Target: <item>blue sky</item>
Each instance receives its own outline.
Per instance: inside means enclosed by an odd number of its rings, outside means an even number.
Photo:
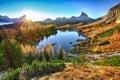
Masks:
[[[81,13],[83,11],[89,15],[90,17],[95,18],[103,16],[106,14],[107,14],[108,10],[113,6],[119,3],[120,1],[120,0],[0,0],[0,15],[8,15],[10,17],[19,17],[24,14],[29,15],[29,17],[36,19],[41,19],[41,20],[46,18],[48,17],[54,19],[57,17],[64,17],[79,16]]]

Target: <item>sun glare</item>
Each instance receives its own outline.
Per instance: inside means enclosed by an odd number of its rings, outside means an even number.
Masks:
[[[22,15],[26,15],[26,19],[28,20],[37,21],[45,20],[43,19],[50,18],[55,19],[56,15],[52,15],[41,11],[42,12],[30,9],[24,9],[24,10],[20,12],[21,17]]]
[[[41,21],[47,18],[55,19],[55,18],[59,16],[57,15],[52,15],[49,13],[35,10],[31,9],[24,9],[19,12],[11,15],[11,18],[18,17],[25,15],[26,15],[26,20],[39,21]]]
[[[28,16],[26,14],[26,19],[29,20],[33,20]]]
[[[22,15],[26,15],[26,20],[30,20],[34,21],[38,20],[38,18],[39,14],[35,11],[28,9],[22,11]]]
[[[40,24],[36,22],[33,21],[37,21],[38,17],[38,13],[34,11],[30,10],[24,10],[22,13],[22,15],[26,15],[24,17],[24,21],[21,26],[27,27],[40,26]]]

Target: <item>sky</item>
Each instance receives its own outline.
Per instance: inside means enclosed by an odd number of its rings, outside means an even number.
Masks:
[[[0,15],[6,15],[10,17],[10,18],[21,17],[19,16],[25,15],[29,18],[33,20],[43,20],[47,18],[50,18],[55,19],[57,17],[66,17],[68,18],[72,16],[80,16],[81,12],[83,12],[87,13],[89,17],[96,18],[106,15],[108,13],[109,9],[115,5],[117,5],[120,1],[120,0],[0,0]]]

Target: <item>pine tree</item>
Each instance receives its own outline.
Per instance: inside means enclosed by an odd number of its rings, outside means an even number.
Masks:
[[[0,55],[1,55],[0,58],[2,58],[0,61],[3,60],[6,62],[2,65],[6,64],[4,65],[6,66],[3,66],[8,68],[9,67],[15,68],[18,67],[22,65],[24,59],[23,58],[23,54],[20,46],[17,42],[9,40],[10,39],[6,39],[1,43],[0,52],[1,52]]]
[[[28,64],[32,64],[33,60],[35,60],[35,56],[30,52],[26,57],[26,60]]]
[[[62,47],[60,45],[58,48],[58,59],[63,59],[63,54]]]
[[[50,58],[45,48],[42,54],[43,56],[43,60],[48,61],[50,60]]]

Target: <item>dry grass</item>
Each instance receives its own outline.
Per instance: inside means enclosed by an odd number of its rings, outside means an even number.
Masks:
[[[109,52],[120,51],[120,32],[115,31],[113,34],[113,35],[103,38],[97,37],[99,38],[94,37],[96,36],[96,34],[102,33],[111,29],[112,29],[117,26],[120,26],[120,24],[115,22],[113,22],[109,24],[105,24],[104,21],[106,19],[98,21],[94,23],[92,23],[87,25],[77,26],[78,30],[79,28],[81,32],[86,36],[91,38],[91,41],[90,42],[92,46],[93,44],[92,49],[93,51],[98,53],[99,52]],[[103,40],[108,40],[110,43],[111,44],[100,46],[97,45],[101,42],[99,41],[105,41]],[[97,38],[98,41],[96,41]]]
[[[88,65],[83,66],[79,65],[77,66],[70,66],[66,68],[65,68],[63,72],[59,72],[52,75],[49,80],[81,80],[79,79],[86,80],[110,80],[108,79],[112,78],[112,80],[119,80],[120,76],[120,67],[116,67],[106,66],[102,66]]]

